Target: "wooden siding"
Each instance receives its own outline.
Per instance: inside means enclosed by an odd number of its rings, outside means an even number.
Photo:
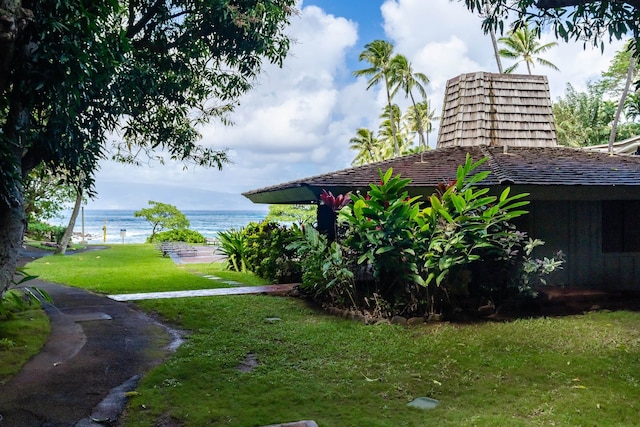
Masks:
[[[545,241],[545,246],[536,251],[536,257],[551,256],[558,250],[562,250],[566,256],[566,262],[563,270],[552,276],[552,283],[557,285],[608,290],[640,290],[640,253],[602,253],[602,210],[600,201],[533,201],[529,208],[530,213],[525,225],[531,237]]]
[[[489,145],[494,146],[551,147],[558,145],[550,98],[548,82],[545,76],[512,75],[478,72],[461,75],[448,81],[439,131],[437,147]]]

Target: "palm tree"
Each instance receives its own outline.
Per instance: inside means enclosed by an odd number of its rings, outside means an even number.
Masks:
[[[494,26],[491,24],[488,25],[491,39],[494,52],[494,56],[496,61],[499,73],[501,74],[503,73],[503,69],[499,53]],[[480,16],[486,20],[488,20],[492,13],[491,8],[492,6],[488,3],[486,3],[481,13],[480,11]]]
[[[636,92],[637,93],[632,93],[628,95],[625,101],[625,114],[630,120],[634,121],[640,117],[640,93]]]
[[[384,81],[387,98],[387,106],[391,108],[391,85],[390,81],[391,71],[390,67],[393,49],[393,44],[384,40],[375,40],[365,46],[365,50],[360,53],[359,60],[368,62],[370,67],[352,72],[354,76],[365,76],[369,77],[367,89],[369,89],[382,81]],[[395,153],[396,157],[400,155],[400,151],[394,126],[394,120],[391,120],[392,132]]]
[[[356,136],[350,139],[350,149],[358,151],[352,163],[355,166],[366,164],[377,161],[377,152],[379,148],[379,140],[374,135],[373,131],[366,128],[358,128],[356,132]]]
[[[398,54],[391,60],[391,82],[393,86],[392,97],[401,89],[405,92],[405,98],[410,97],[414,109],[416,109],[416,102],[413,93],[413,89],[417,90],[424,99],[427,95],[424,85],[428,84],[429,80],[425,74],[417,72],[413,72],[412,66],[405,56]],[[420,147],[424,150],[426,146],[424,134],[424,129],[422,126],[422,119],[415,122],[417,126],[416,130],[419,136]]]
[[[529,76],[531,73],[531,65],[535,66],[534,61],[541,65],[546,66],[558,71],[559,69],[552,63],[544,59],[537,56],[558,44],[553,42],[541,45],[538,40],[538,31],[529,29],[526,25],[510,31],[507,37],[501,37],[498,41],[508,46],[498,52],[501,57],[518,60],[514,65],[506,69],[504,73],[510,73],[514,71],[522,61],[526,64]]]
[[[608,151],[611,156],[613,153],[613,145],[615,141],[617,130],[618,125],[620,118],[627,96],[631,82],[632,82],[635,69],[636,62],[635,57],[635,49],[633,50],[631,58],[627,73],[625,84],[622,94],[617,107],[612,126],[608,143]]]
[[[421,146],[423,152],[429,145],[428,135],[433,129],[433,121],[440,119],[435,116],[436,110],[431,108],[429,101],[426,98],[425,100],[417,103],[413,106],[409,107],[405,115],[405,119],[411,132],[418,132],[418,129],[422,129],[426,134],[426,146]]]
[[[408,137],[406,126],[402,126],[401,118],[402,114],[400,108],[397,104],[393,104],[391,108],[387,105],[380,116],[382,120],[379,126],[378,137],[382,152],[380,160],[391,158],[394,156],[404,155],[411,143]],[[394,131],[398,150],[396,151],[393,142]]]

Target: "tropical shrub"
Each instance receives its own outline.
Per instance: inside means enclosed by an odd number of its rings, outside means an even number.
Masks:
[[[44,241],[55,242],[59,244],[65,232],[66,227],[62,226],[53,226],[44,222],[38,221],[30,221],[27,228],[26,235],[28,238],[39,241]]]
[[[475,262],[508,261],[512,256],[514,250],[504,243],[509,241],[513,247],[515,229],[509,221],[528,212],[518,209],[526,205],[529,201],[521,200],[529,194],[523,193],[509,197],[510,189],[506,188],[499,197],[488,195],[489,189],[485,188],[478,189],[475,185],[489,175],[488,171],[471,174],[479,166],[486,161],[486,157],[474,163],[468,154],[465,163],[458,168],[455,182],[439,186],[429,200],[430,206],[424,209],[417,218],[420,228],[418,239],[425,249],[420,255],[426,275],[425,282],[429,287],[430,305],[432,312],[444,310],[447,305],[457,308],[457,303],[452,303],[452,298],[470,297],[470,285],[474,279],[470,265]]]
[[[343,253],[342,247],[336,242],[328,242],[328,238],[309,225],[302,226],[302,232],[298,239],[288,245],[288,249],[293,249],[300,259],[300,264],[302,269],[301,288],[305,293],[316,299],[339,305],[357,305],[355,301],[358,297],[354,285],[354,274],[350,269],[352,262]]]
[[[518,231],[510,221],[527,212],[520,209],[527,204],[526,194],[511,195],[507,188],[498,196],[488,194],[489,190],[476,187],[489,173],[475,171],[486,159],[474,162],[468,155],[465,164],[458,167],[456,180],[438,185],[425,208],[418,197],[410,197],[406,189],[410,181],[394,175],[391,169],[380,173],[380,185],[371,184],[367,195],[351,195],[352,204],[341,211],[339,217],[347,227],[345,234],[338,233],[338,241],[329,244],[324,236],[307,229],[291,247],[297,250],[303,270],[302,289],[318,300],[383,316],[450,314],[469,307],[476,311],[481,304],[494,304],[516,295],[532,294],[534,286],[544,282],[544,276],[561,267],[562,258],[537,260],[532,257],[533,248],[541,244],[539,240],[527,240],[526,234]]]
[[[417,310],[418,306],[424,302],[420,296],[424,282],[420,274],[415,242],[418,229],[416,218],[420,211],[419,196],[410,198],[405,188],[411,180],[392,175],[393,171],[390,169],[381,175],[380,185],[370,184],[370,189],[366,196],[352,195],[353,204],[350,209],[345,209],[342,215],[350,226],[343,244],[358,255],[357,263],[365,268],[371,265],[374,281],[363,281],[362,285],[369,283],[373,288],[363,290],[362,294],[374,299],[378,309],[389,304],[395,313],[409,312]]]
[[[247,257],[248,252],[246,236],[243,229],[237,230],[232,228],[218,233],[218,250],[226,256],[227,260],[227,268],[231,270],[244,272],[252,269],[248,262]]]
[[[242,230],[243,238],[246,242],[246,265],[258,276],[274,283],[282,283],[299,282],[301,277],[300,266],[293,249],[288,249],[288,245],[300,235],[300,228],[296,225],[288,226],[265,220],[259,223],[251,223]]]
[[[200,233],[198,231],[186,229],[173,229],[166,231],[157,233],[147,239],[147,243],[174,242],[182,242],[194,244],[202,244],[206,243],[206,238]]]

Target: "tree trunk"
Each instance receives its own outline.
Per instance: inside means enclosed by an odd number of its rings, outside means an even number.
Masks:
[[[81,205],[83,198],[83,192],[82,187],[78,186],[75,204],[67,227],[58,247],[55,251],[55,254],[60,254],[65,255],[67,247],[72,236],[78,214],[80,210]]]
[[[23,237],[26,226],[26,220],[21,192],[17,188],[12,197],[12,203],[7,204],[0,201],[0,299],[12,284],[14,275],[23,241]]]
[[[615,141],[617,131],[617,127],[620,117],[629,89],[633,76],[635,69],[636,60],[635,59],[635,50],[631,57],[630,64],[628,69],[627,76],[624,89],[621,95],[617,109],[614,118],[612,125],[611,131],[608,144],[608,153],[613,156],[613,145]]]
[[[394,145],[395,156],[398,157],[400,156],[400,150],[397,138],[395,125],[394,120],[393,108],[391,103],[392,99],[389,89],[389,83],[388,78],[385,74],[385,80],[386,86],[385,84],[387,99],[388,101],[389,113],[391,124],[391,128]]]
[[[417,108],[415,100],[411,92],[412,91],[409,91],[410,97],[414,110],[415,115],[418,116],[418,122],[417,120],[419,139],[419,143],[422,152],[426,151],[426,145],[423,126],[422,125],[422,117],[421,117]],[[428,113],[428,107],[427,109],[427,115]]]
[[[499,54],[499,51],[496,38],[495,32],[493,28],[490,29],[490,34],[494,51],[494,54],[496,61],[499,73],[501,74],[503,73],[503,69]]]

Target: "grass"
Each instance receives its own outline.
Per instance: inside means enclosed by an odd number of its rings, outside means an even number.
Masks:
[[[10,317],[0,319],[0,384],[4,384],[21,369],[23,364],[40,351],[46,342],[50,329],[48,317],[40,307],[33,306],[23,310],[15,308],[15,303],[8,298],[5,303],[7,309],[12,311]]]
[[[178,266],[168,257],[162,257],[152,244],[116,245],[105,250],[94,250],[62,256],[41,258],[29,264],[27,269],[30,274],[41,276],[47,280],[87,289],[95,292],[111,294],[205,289],[232,286],[221,282],[209,280],[200,276],[200,274],[213,274],[228,280],[235,280],[241,276],[252,285],[264,284],[264,281],[252,275],[224,271],[221,263],[207,264],[186,264]]]
[[[124,420],[126,426],[164,425],[172,422],[187,426],[217,425],[232,426],[255,426],[306,419],[314,419],[320,426],[515,426],[578,425],[638,426],[640,383],[640,314],[632,312],[598,312],[577,316],[525,319],[502,323],[445,324],[441,323],[412,327],[384,325],[368,326],[323,314],[298,299],[244,295],[187,299],[144,301],[138,305],[191,332],[187,340],[169,360],[149,373],[138,387],[139,395],[131,398]],[[57,257],[38,267],[44,279],[49,280],[49,271],[56,273],[56,280],[79,283],[93,283],[68,266],[94,265],[83,270],[93,275],[97,265],[116,265],[115,271],[102,269],[102,275],[118,277],[125,283],[140,270],[139,263],[152,271],[170,269],[189,275],[185,269],[166,266],[165,260],[146,250],[136,251],[137,257],[122,257],[127,247],[102,252],[61,268],[66,259]],[[422,395],[440,400],[438,408],[426,411],[407,407],[407,402]],[[168,273],[146,276],[147,288],[166,288]],[[236,368],[251,354],[260,363],[252,372],[242,372]]]

